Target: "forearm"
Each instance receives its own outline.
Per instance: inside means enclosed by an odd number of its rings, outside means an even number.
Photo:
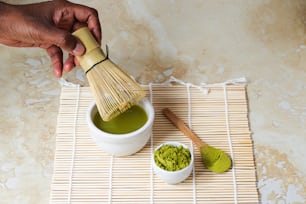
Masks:
[[[12,5],[6,4],[8,3],[0,2],[0,43],[5,43],[6,36],[8,35],[7,33],[7,29],[10,13],[11,13],[13,8]]]
[[[10,5],[6,3],[0,1],[0,19],[6,15],[6,11],[9,9]],[[1,22],[3,21],[0,21],[0,23]],[[0,24],[1,25],[3,23]]]
[[[8,4],[9,3],[5,3],[1,1],[0,2],[0,18],[1,18],[7,15],[7,12],[10,12],[12,8],[12,5]],[[1,20],[1,24],[3,23]]]
[[[33,31],[37,30],[39,28],[39,24],[35,23],[43,18],[38,14],[43,12],[41,8],[36,8],[36,11],[31,10],[31,7],[27,5],[16,5],[0,2],[0,43],[10,46],[21,47],[25,47],[34,46],[34,44],[36,39],[31,38],[36,35]]]
[[[0,40],[9,39],[11,39],[16,33],[13,32],[12,28],[16,23],[20,23],[18,21],[19,16],[20,18],[20,13],[18,10],[18,6],[2,2],[0,2]],[[1,40],[0,42],[1,44]]]

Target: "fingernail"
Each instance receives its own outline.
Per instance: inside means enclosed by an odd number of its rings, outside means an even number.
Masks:
[[[78,41],[73,51],[72,52],[73,54],[78,56],[82,55],[85,51],[85,49],[83,45],[79,42]]]

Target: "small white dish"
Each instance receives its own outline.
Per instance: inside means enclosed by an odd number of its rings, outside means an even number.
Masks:
[[[151,103],[147,99],[143,99],[137,104],[144,109],[147,114],[148,118],[146,122],[143,126],[136,130],[132,132],[124,134],[114,134],[106,132],[100,129],[94,124],[93,120],[98,111],[95,102],[91,103],[91,104],[87,113],[87,121],[90,131],[91,136],[95,142],[102,150],[111,155],[118,156],[126,156],[131,155],[137,152],[143,148],[146,144],[151,136],[153,123],[155,114],[154,109]]]
[[[158,147],[154,149],[157,150],[163,146],[163,145],[167,145],[182,146],[190,151],[191,158],[190,162],[188,166],[180,170],[176,171],[168,171],[159,167],[155,162],[154,156],[154,152],[152,155],[152,164],[155,174],[162,180],[169,184],[177,184],[183,181],[189,177],[192,171],[194,164],[194,158],[193,153],[190,148],[189,149],[186,145],[179,142],[167,142],[158,146]]]

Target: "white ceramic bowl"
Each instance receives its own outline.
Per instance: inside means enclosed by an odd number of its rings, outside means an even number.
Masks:
[[[164,145],[168,144],[176,146],[181,146],[181,145],[189,150],[191,155],[191,160],[188,166],[183,169],[176,171],[168,171],[163,169],[156,165],[154,158],[154,153],[152,156],[153,168],[156,175],[162,180],[169,184],[177,184],[183,181],[189,177],[192,171],[194,164],[194,158],[193,153],[186,145],[179,142],[167,142],[158,146],[155,150],[159,149],[160,148]]]
[[[151,135],[152,131],[152,127],[154,119],[154,109],[151,103],[146,99],[144,99],[137,104],[144,109],[147,114],[148,118],[147,122],[140,128],[132,132],[124,134],[114,134],[103,131],[101,129],[97,128],[93,121],[93,119],[97,112],[97,107],[94,101],[90,106],[87,115],[87,122],[90,130],[90,134],[93,139],[100,148],[107,153],[111,155],[118,156],[126,156],[131,155],[139,151],[145,146],[149,139]]]

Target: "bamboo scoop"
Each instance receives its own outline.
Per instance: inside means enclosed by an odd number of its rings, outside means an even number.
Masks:
[[[228,154],[227,154],[221,150],[208,145],[204,142],[190,129],[186,126],[184,122],[173,113],[170,109],[166,108],[164,109],[163,110],[163,114],[181,131],[189,138],[192,140],[195,145],[199,148],[204,165],[211,171],[213,172],[220,173],[224,172],[230,169],[232,165],[232,163],[231,159]]]

